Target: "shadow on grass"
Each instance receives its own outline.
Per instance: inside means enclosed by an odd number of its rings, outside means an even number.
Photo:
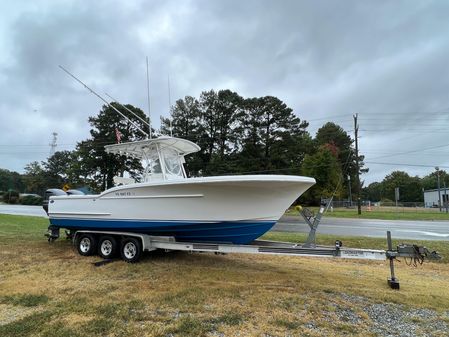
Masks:
[[[21,306],[28,307],[32,307],[47,303],[49,299],[46,295],[21,294],[16,294],[18,295],[6,296],[0,296],[0,303],[3,304],[8,304]]]

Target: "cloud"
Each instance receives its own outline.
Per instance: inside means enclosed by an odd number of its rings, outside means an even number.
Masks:
[[[439,131],[447,121],[448,95],[449,23],[446,15],[449,5],[441,1],[363,1],[330,2],[326,1],[232,1],[127,1],[64,2],[40,1],[29,4],[4,4],[0,22],[0,41],[2,48],[0,59],[0,124],[4,127],[0,136],[0,167],[21,171],[25,164],[33,160],[43,160],[48,155],[52,131],[59,132],[59,149],[72,148],[75,143],[87,137],[89,128],[87,118],[100,110],[102,103],[62,72],[57,65],[62,64],[100,93],[107,92],[124,103],[129,103],[147,110],[145,56],[150,57],[151,105],[152,119],[158,124],[159,116],[168,114],[167,76],[170,76],[172,101],[187,95],[198,96],[202,90],[230,88],[247,97],[274,95],[285,101],[302,118],[311,121],[310,132],[315,132],[328,118],[338,123],[348,131],[352,131],[352,113],[360,114],[361,152],[366,154],[366,162],[372,162],[383,153],[398,153],[421,147],[444,144],[445,134]],[[392,169],[406,169],[412,174],[424,174],[431,170],[432,165],[449,166],[449,161],[442,156],[434,157],[417,153],[383,158],[391,162],[429,165],[430,168],[372,164],[370,172],[364,179],[368,182],[381,179]]]

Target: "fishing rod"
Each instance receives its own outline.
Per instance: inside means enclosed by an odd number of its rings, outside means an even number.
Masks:
[[[82,85],[93,94],[103,101],[104,102],[121,116],[127,120],[129,122],[146,137],[148,138],[148,134],[144,131],[134,122],[122,113],[116,108],[107,101],[92,89],[75,76],[66,69],[63,66],[59,65],[60,68],[70,76]],[[150,131],[151,133],[151,129],[150,127]]]

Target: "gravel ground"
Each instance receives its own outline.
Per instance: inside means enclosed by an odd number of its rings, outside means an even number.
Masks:
[[[356,296],[344,294],[333,294],[329,298],[329,304],[334,310],[322,312],[322,318],[326,323],[345,324],[353,327],[356,329],[362,325],[366,328],[374,335],[380,337],[388,337],[449,336],[449,311],[441,313],[429,309],[417,308],[410,308],[401,304],[387,303],[373,303],[370,299],[360,296]],[[0,326],[19,320],[40,310],[39,308],[30,308],[19,306],[0,304]],[[318,335],[326,336],[329,331],[322,325],[323,321],[310,321],[303,325],[306,329],[314,331]],[[224,337],[226,335],[213,331],[210,336]],[[173,318],[179,318],[181,314],[177,311]],[[351,334],[349,330],[348,335]]]
[[[352,303],[367,315],[371,321],[369,325],[371,332],[380,337],[404,337],[427,336],[449,336],[449,311],[441,313],[428,309],[423,309],[409,308],[403,305],[390,303],[379,303],[369,304],[369,300],[360,296],[354,296],[342,294],[342,298]],[[352,308],[343,308],[339,307],[336,313],[340,320],[357,325],[363,320]]]
[[[323,321],[329,323],[336,327],[339,324],[345,324],[353,328],[354,333],[367,330],[374,335],[380,337],[406,337],[449,336],[449,311],[439,313],[433,310],[420,308],[411,308],[404,305],[391,303],[373,303],[370,299],[360,296],[356,296],[344,294],[333,294],[329,299],[329,305],[334,309],[330,311],[321,312],[322,316],[321,321],[309,321],[303,326],[321,336],[325,336],[329,334],[323,326]],[[351,330],[349,329],[347,335],[351,335]]]
[[[373,304],[363,309],[369,316],[373,323],[372,331],[379,336],[396,336],[401,337],[424,336],[449,336],[449,331],[447,323],[443,321],[439,314],[432,310],[426,309],[408,309],[401,305],[393,304]]]

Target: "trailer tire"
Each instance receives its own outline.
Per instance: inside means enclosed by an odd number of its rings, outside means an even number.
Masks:
[[[98,255],[105,259],[110,259],[116,257],[116,256],[118,252],[118,244],[116,239],[112,236],[102,236],[99,241],[98,248]]]
[[[141,256],[142,252],[142,245],[140,240],[135,238],[125,238],[122,240],[121,249],[121,257],[125,262],[129,263],[133,263],[138,262]]]
[[[97,240],[96,239],[94,235],[90,234],[85,234],[81,233],[81,234],[77,236],[76,243],[77,249],[79,254],[83,256],[88,256],[93,255],[96,251]]]

